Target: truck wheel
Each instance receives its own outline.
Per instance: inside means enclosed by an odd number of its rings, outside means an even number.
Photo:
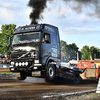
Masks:
[[[48,64],[47,69],[46,67],[45,77],[46,81],[53,81],[55,77],[55,68],[53,64]]]
[[[80,82],[80,78],[79,74],[75,73],[73,83],[75,84],[79,84]]]
[[[20,77],[17,77],[18,80],[25,80],[27,78],[27,74],[24,72],[20,72]]]

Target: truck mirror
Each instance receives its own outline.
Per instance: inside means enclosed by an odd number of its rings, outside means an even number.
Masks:
[[[50,41],[50,37],[47,33],[45,36],[45,41],[48,42]]]

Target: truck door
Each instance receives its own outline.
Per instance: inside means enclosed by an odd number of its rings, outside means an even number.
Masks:
[[[57,52],[57,38],[55,34],[51,34],[52,39],[51,37],[52,50],[52,57],[56,57],[57,58],[58,57]]]
[[[51,37],[49,33],[45,32],[44,32],[42,40],[42,54],[41,52],[42,58],[42,63],[44,63],[45,65],[46,60],[50,55],[51,57]]]

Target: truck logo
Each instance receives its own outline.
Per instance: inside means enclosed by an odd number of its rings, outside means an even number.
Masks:
[[[24,54],[17,59],[19,59],[26,56],[26,55],[30,53],[30,51]]]

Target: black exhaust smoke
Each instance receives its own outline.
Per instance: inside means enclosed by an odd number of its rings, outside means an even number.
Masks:
[[[73,4],[72,8],[78,13],[82,12],[82,9],[87,9],[87,14],[89,15],[90,12],[92,12],[92,15],[94,12],[95,17],[99,17],[100,15],[100,0],[64,0],[62,1],[69,2],[73,2]],[[88,11],[88,7],[89,9],[90,11]]]
[[[31,24],[37,24],[39,22],[37,21],[43,18],[41,14],[46,7],[46,1],[48,0],[30,0],[28,4],[29,7],[32,7],[32,12],[30,14]]]
[[[66,3],[71,2],[74,4],[70,6],[72,7],[70,8],[72,8],[78,13],[82,12],[82,9],[85,9],[83,8],[87,9],[88,8],[92,10],[89,12],[87,12],[87,15],[96,17],[100,18],[100,0],[57,0],[60,1],[64,1],[66,6],[68,6],[68,4]],[[39,20],[43,19],[43,16],[41,15],[44,10],[46,7],[46,5],[47,1],[51,3],[54,3],[52,2],[56,0],[29,0],[28,6],[31,7],[32,7],[32,12],[30,14],[31,24],[37,24]]]

